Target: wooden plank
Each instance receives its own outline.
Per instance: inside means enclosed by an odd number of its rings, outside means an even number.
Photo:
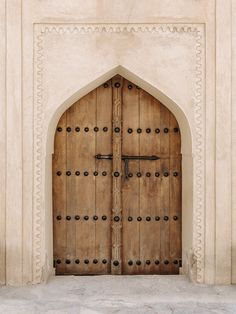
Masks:
[[[139,161],[129,161],[129,172],[134,175],[127,180],[123,176],[122,183],[122,187],[123,229],[123,273],[126,274],[139,274],[139,269],[136,263],[136,261],[140,259],[140,246],[139,242],[140,234],[140,223],[137,219],[140,215],[140,180],[137,176],[137,174],[140,170]],[[139,142],[139,134],[136,132],[139,127],[139,89],[137,89],[135,85],[125,80],[123,88],[123,107],[122,118],[123,122],[122,139],[122,154],[127,155],[140,155]],[[128,217],[132,217],[132,221],[128,221]],[[124,161],[121,166],[124,168]],[[132,265],[127,264],[132,261]]]

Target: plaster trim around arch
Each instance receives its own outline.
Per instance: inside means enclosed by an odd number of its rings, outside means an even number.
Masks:
[[[179,123],[182,134],[183,146],[182,152],[187,164],[192,168],[192,152],[194,156],[193,169],[194,176],[190,181],[190,186],[183,187],[183,196],[185,196],[185,188],[192,191],[193,200],[187,201],[188,206],[192,201],[193,215],[193,230],[192,234],[193,238],[193,242],[192,246],[194,251],[191,257],[196,267],[197,282],[204,282],[204,156],[204,129],[203,106],[203,88],[202,77],[204,68],[203,59],[203,29],[202,25],[142,25],[136,24],[128,25],[77,25],[60,25],[58,26],[45,24],[37,28],[35,36],[35,54],[36,68],[35,75],[36,79],[35,86],[34,141],[34,194],[33,199],[34,203],[33,220],[33,277],[35,283],[40,282],[42,278],[43,267],[42,262],[43,258],[42,254],[43,242],[45,239],[45,227],[42,227],[43,212],[50,209],[50,204],[46,204],[46,195],[49,189],[44,186],[45,174],[50,168],[50,160],[44,160],[51,157],[53,138],[56,125],[62,112],[71,105],[76,100],[81,97],[107,79],[118,73],[137,84],[162,102],[174,113]],[[65,101],[55,113],[52,118],[48,130],[46,143],[43,127],[44,115],[44,107],[43,70],[44,38],[48,33],[59,32],[65,35],[75,32],[123,32],[151,32],[176,33],[180,34],[186,32],[194,35],[196,44],[195,50],[196,54],[195,58],[196,62],[195,84],[195,88],[193,96],[195,103],[194,111],[195,121],[194,130],[191,130],[188,121],[185,115],[179,106],[153,86],[145,82],[135,75],[124,68],[120,66],[110,71],[80,90],[69,99]],[[183,178],[188,173],[187,169],[183,170]],[[191,131],[196,135],[192,137]],[[50,179],[47,186],[51,184]]]

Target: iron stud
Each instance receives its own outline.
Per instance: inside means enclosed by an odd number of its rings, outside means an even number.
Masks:
[[[127,130],[130,135],[133,131],[133,129],[132,128],[128,128],[128,130]]]
[[[151,217],[149,216],[147,216],[146,219],[146,221],[151,221]]]
[[[169,217],[168,216],[164,216],[164,220],[167,221],[169,220]]]
[[[103,215],[102,218],[103,221],[107,220],[107,216]]]
[[[79,214],[78,216],[77,214],[75,217],[75,220],[79,220],[80,218]]]
[[[58,132],[62,132],[62,127],[58,127],[57,130]]]
[[[89,174],[86,170],[84,173],[84,176],[88,176]]]
[[[117,222],[121,219],[120,218],[119,216],[115,216],[114,219],[115,222]]]
[[[107,126],[106,128],[105,126],[103,129],[104,132],[107,132],[108,130]]]
[[[88,132],[89,130],[88,126],[87,128],[86,126],[84,129],[85,132]]]
[[[151,129],[149,128],[147,128],[146,131],[146,133],[151,133]]]
[[[129,223],[130,222],[134,219],[130,216],[128,218]]]
[[[68,127],[66,128],[67,132],[71,132],[72,129],[70,128],[72,127]]]
[[[142,133],[142,129],[140,128],[138,128],[137,131],[137,133],[140,133],[138,134]]]
[[[96,215],[94,215],[93,218],[94,221],[97,221],[98,220],[98,216]]]
[[[129,266],[132,266],[133,265],[133,261],[131,260],[129,260],[128,263]]]
[[[89,260],[87,259],[85,259],[84,262],[85,264],[89,264]]]
[[[156,128],[155,131],[155,133],[160,133],[160,129],[158,128]]]
[[[141,261],[139,260],[137,260],[136,263],[139,267],[141,265]]]
[[[103,264],[106,264],[107,262],[106,258],[105,260],[104,258],[102,261]]]
[[[80,127],[76,127],[75,130],[76,132],[80,132]]]
[[[76,171],[75,174],[77,176],[81,175],[80,174],[80,171]]]
[[[71,216],[66,216],[66,220],[69,220],[67,221],[71,220]]]
[[[65,263],[68,264],[70,264],[72,262],[68,259],[66,259]]]
[[[60,216],[59,214],[56,218],[57,220],[61,220],[62,218],[61,214]]]
[[[71,171],[67,171],[66,174],[67,176],[71,176]]]
[[[61,171],[57,171],[57,176],[61,176],[62,172]]]
[[[84,220],[87,220],[85,221],[89,220],[89,216],[85,215],[87,216],[84,216]]]
[[[137,219],[137,221],[142,221],[142,217],[138,216]]]
[[[98,127],[94,127],[94,131],[97,132],[99,131],[99,128]]]
[[[113,263],[114,266],[118,266],[119,265],[119,261],[117,260],[116,259]]]
[[[75,261],[76,264],[79,264],[80,262],[79,258],[78,260],[77,258]]]

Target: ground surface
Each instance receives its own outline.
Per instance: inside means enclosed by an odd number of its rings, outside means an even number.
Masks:
[[[21,288],[5,287],[0,288],[0,313],[51,313],[55,314],[60,313],[99,314],[110,314],[114,313],[131,314],[153,314],[151,313],[166,314],[172,313],[179,314],[212,314],[231,313],[236,314],[236,286],[216,286],[196,285],[190,282],[183,276],[104,276],[76,277],[72,276],[68,277],[53,277],[47,284]]]

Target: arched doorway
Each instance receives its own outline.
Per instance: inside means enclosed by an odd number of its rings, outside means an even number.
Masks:
[[[55,139],[53,162],[53,218],[54,240],[54,259],[57,274],[178,274],[181,263],[181,142],[179,126],[173,114],[155,98],[129,81],[118,75],[85,96],[70,107],[62,116],[58,124]]]

